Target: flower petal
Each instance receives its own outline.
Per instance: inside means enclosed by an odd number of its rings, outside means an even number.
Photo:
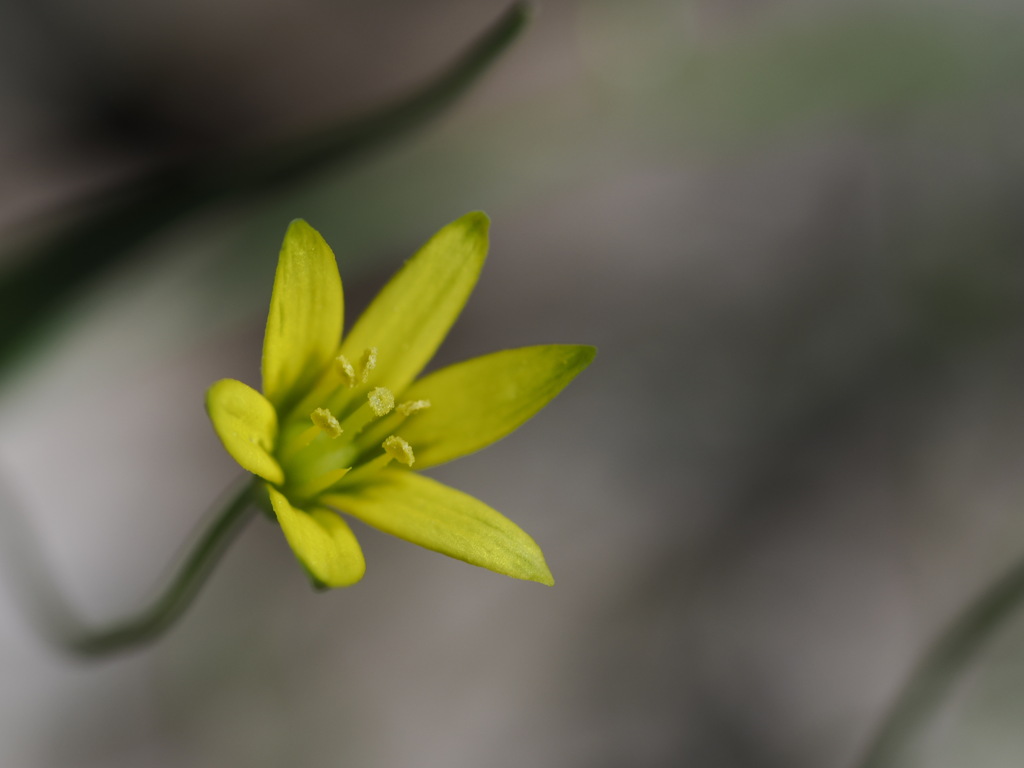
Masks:
[[[320,499],[324,503],[334,506],[376,528],[431,550],[516,578],[532,580],[549,585],[554,583],[539,547],[524,531],[495,510],[473,497],[426,477],[404,470],[383,470],[364,483],[345,488],[343,493],[329,494]]]
[[[293,507],[284,495],[272,487],[268,487],[271,503],[287,540],[297,558],[317,585],[325,587],[337,587],[348,586],[359,581],[365,573],[365,562],[360,546],[349,526],[335,513],[325,509],[315,508],[308,512]]]
[[[206,400],[207,411],[216,432],[229,454],[245,469],[273,483],[279,484],[284,481],[283,470],[272,455],[278,431],[278,424],[276,411],[269,401],[257,391],[241,382],[233,379],[223,379],[213,384],[207,391]]]
[[[336,353],[341,336],[343,317],[342,286],[334,254],[319,233],[302,220],[294,220],[288,228],[280,251],[264,340],[262,366],[264,395],[281,411],[294,401],[301,392],[313,382]]]
[[[445,226],[426,243],[388,283],[357,322],[343,344],[341,352],[351,361],[358,361],[366,349],[378,348],[377,362],[367,381],[368,388],[380,383],[398,393],[410,383],[433,355],[462,309],[476,282],[488,249],[489,218],[481,212],[472,212]]]
[[[400,434],[415,450],[417,470],[446,462],[480,449],[507,435],[539,411],[594,359],[596,351],[593,347],[577,345],[546,345],[507,350],[480,357],[442,369],[415,383],[403,396],[404,401],[428,400],[431,406],[410,416],[398,429]]]

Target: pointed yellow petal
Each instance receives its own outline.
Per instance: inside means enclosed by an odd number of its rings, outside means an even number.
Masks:
[[[341,282],[334,254],[319,233],[302,220],[295,220],[289,226],[281,248],[272,295],[264,342],[262,366],[264,395],[280,410],[287,408],[311,385],[336,354],[342,330],[343,303]]]
[[[377,348],[376,365],[367,377],[367,386],[384,385],[396,392],[401,391],[429,361],[463,307],[476,282],[487,253],[489,220],[484,213],[474,212],[466,215],[443,228],[413,256],[385,287],[358,321],[344,342],[341,352],[349,360],[359,360],[366,349]]]
[[[345,489],[343,493],[325,495],[321,500],[385,532],[432,550],[515,578],[532,580],[551,586],[554,582],[540,549],[528,535],[504,516],[477,499],[426,477],[404,470],[384,470],[364,483]]]
[[[574,345],[547,345],[501,351],[442,369],[417,382],[404,393],[403,400],[429,400],[430,407],[409,416],[399,429],[401,435],[416,450],[416,470],[443,463],[483,448],[510,433],[540,410],[592,361],[596,353],[594,347]],[[388,428],[389,424],[381,424],[381,430]]]
[[[285,496],[272,487],[268,487],[271,503],[286,538],[297,558],[318,586],[331,587],[347,586],[358,582],[365,574],[365,562],[360,546],[349,526],[335,513],[325,509],[316,508],[308,512],[293,507]]]
[[[282,469],[272,455],[277,437],[278,426],[277,415],[273,406],[260,393],[241,382],[231,379],[222,379],[208,389],[206,399],[207,410],[214,428],[229,454],[245,469],[273,483],[280,484],[285,480]]]

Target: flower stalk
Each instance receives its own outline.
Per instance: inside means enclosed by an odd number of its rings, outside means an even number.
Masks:
[[[258,509],[254,499],[255,484],[247,483],[209,522],[181,563],[174,576],[150,604],[133,616],[105,629],[81,632],[71,638],[68,644],[70,650],[82,655],[104,655],[153,640],[170,627],[188,607],[226,549]]]
[[[99,628],[84,622],[67,602],[46,564],[37,539],[24,516],[18,513],[18,506],[10,490],[0,483],[0,523],[2,527],[0,546],[14,583],[20,587],[25,609],[46,639],[63,651],[83,657],[100,657],[143,645],[162,635],[186,610],[230,544],[259,509],[258,499],[259,487],[250,481],[230,493],[224,503],[206,516],[167,581],[144,607],[128,617]]]

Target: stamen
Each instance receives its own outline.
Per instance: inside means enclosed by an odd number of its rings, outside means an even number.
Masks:
[[[385,387],[376,387],[367,394],[369,405],[373,412],[378,418],[386,415],[394,408],[395,404],[394,396],[390,390]]]
[[[393,435],[385,439],[382,445],[388,456],[409,466],[412,466],[415,460],[414,454],[411,446],[403,438]]]
[[[335,366],[338,373],[345,384],[350,388],[354,387],[356,383],[356,372],[354,367],[347,359],[344,355],[339,355],[335,360]]]
[[[391,430],[398,428],[399,421],[392,419],[378,422],[361,435],[361,445],[375,445],[385,438]],[[431,407],[431,401],[422,399],[411,401],[406,401],[397,405],[395,410],[403,419]]]
[[[391,435],[385,439],[382,445],[384,452],[377,456],[354,468],[346,477],[346,482],[369,476],[386,468],[392,460],[397,460],[411,467],[415,460],[413,450],[409,443],[402,438],[395,435]]]
[[[310,414],[310,418],[314,424],[333,439],[339,437],[343,432],[341,425],[335,416],[326,408],[317,408]]]
[[[367,401],[347,417],[341,424],[342,429],[353,436],[357,435],[373,421],[386,415],[394,408],[394,397],[390,390],[384,387],[376,387],[367,394]]]
[[[407,416],[428,408],[432,405],[429,400],[420,399],[422,400],[408,401],[399,404],[395,409],[402,415]]]
[[[361,383],[366,383],[370,374],[376,366],[377,362],[377,347],[370,347],[364,351],[360,364],[360,379]]]

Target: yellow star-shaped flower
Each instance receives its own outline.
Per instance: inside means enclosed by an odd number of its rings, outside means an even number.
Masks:
[[[487,253],[489,220],[483,213],[470,213],[443,228],[395,275],[343,340],[343,289],[334,254],[320,235],[301,219],[290,224],[280,252],[263,348],[263,394],[232,378],[216,382],[207,392],[207,407],[213,426],[228,452],[245,469],[264,480],[275,515],[295,555],[317,585],[335,588],[361,580],[366,563],[356,538],[337,510],[412,543],[513,577],[554,583],[539,546],[519,527],[481,501],[415,472],[479,450],[511,432],[543,407],[594,359],[595,348],[575,345],[549,345],[506,350],[453,365],[417,380],[463,307],[476,282]]]

